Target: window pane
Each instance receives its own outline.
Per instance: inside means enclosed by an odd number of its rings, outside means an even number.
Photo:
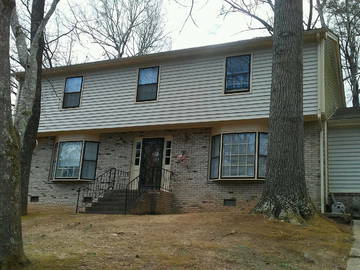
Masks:
[[[169,165],[170,163],[170,157],[166,157],[165,162],[166,165]]]
[[[239,56],[229,57],[227,59],[227,67],[226,72],[227,70],[227,75],[230,75],[242,73],[247,73],[251,70],[249,70],[250,59],[250,55],[241,55],[243,56]]]
[[[266,157],[262,156],[259,157],[258,172],[258,177],[263,178],[265,178],[266,172]]]
[[[80,101],[80,93],[71,93],[69,94],[65,94],[64,97],[63,107],[65,108],[78,107],[79,107]]]
[[[212,137],[211,149],[211,153],[210,172],[210,178],[218,178],[219,174],[219,170],[220,154],[220,142],[221,136],[219,135]]]
[[[156,100],[157,96],[157,84],[151,84],[149,85],[139,85],[138,88],[137,97],[137,101],[143,101]]]
[[[231,90],[237,90],[241,89],[248,90],[250,87],[250,67],[251,55],[243,55],[241,56],[228,57],[226,60],[226,90],[230,90],[227,92],[234,92]]]
[[[166,148],[171,148],[171,144],[172,142],[171,141],[167,141],[166,144]]]
[[[49,178],[52,179],[55,177],[55,171],[57,159],[57,155],[58,143],[56,143],[55,142],[54,147],[52,155],[51,166],[50,171]]]
[[[95,142],[87,142],[85,143],[84,160],[91,161],[95,161],[97,160],[97,156],[98,148],[99,143]]]
[[[140,162],[140,159],[139,158],[135,158],[135,165],[138,166]]]
[[[259,150],[258,173],[258,177],[263,178],[265,178],[266,174],[266,163],[268,152],[268,134],[266,133],[260,133],[259,136]]]
[[[67,78],[66,80],[64,92],[66,93],[70,93],[79,92],[81,91],[82,79],[82,77],[75,77],[71,78]]]
[[[226,83],[227,87],[227,90],[242,89],[249,89],[249,78],[248,73],[244,73],[246,74],[233,75],[229,75],[228,74]]]
[[[259,154],[262,155],[267,155],[268,153],[268,134],[266,133],[260,133],[259,150]]]
[[[95,179],[96,169],[96,161],[83,161],[82,172],[81,174],[81,178],[86,179]]]
[[[81,154],[82,142],[64,142],[60,143],[57,163],[56,174],[56,178],[79,178],[80,164]]]
[[[223,163],[222,176],[227,177],[254,177],[255,155],[255,133],[241,133],[237,134],[223,134]]]
[[[150,84],[157,84],[158,76],[158,67],[153,67],[149,68],[144,68],[139,70],[139,85]]]

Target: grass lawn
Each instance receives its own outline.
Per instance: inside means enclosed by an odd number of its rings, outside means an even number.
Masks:
[[[48,269],[54,270],[59,269],[200,269],[307,269],[345,269],[346,259],[352,242],[351,227],[337,224],[327,219],[316,217],[307,225],[298,226],[267,219],[257,215],[249,215],[247,209],[234,209],[228,212],[197,213],[172,215],[150,215],[140,216],[106,215],[74,214],[74,208],[55,207],[32,205],[28,216],[23,218],[23,226],[25,251],[32,264],[26,268],[35,270]]]

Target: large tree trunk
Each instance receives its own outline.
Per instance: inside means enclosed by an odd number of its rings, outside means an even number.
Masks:
[[[24,88],[20,91],[25,91],[30,93],[35,92],[35,95],[31,110],[32,110],[30,118],[29,118],[22,137],[21,148],[21,211],[22,215],[27,215],[28,197],[28,190],[32,157],[34,149],[36,145],[36,140],[40,118],[41,102],[41,86],[42,64],[42,58],[44,47],[44,41],[42,36],[39,41],[39,45],[35,54],[37,68],[37,72],[34,76],[34,82],[29,85],[25,83],[24,87],[34,87],[37,89],[33,90]],[[31,40],[33,41],[36,32],[44,17],[44,10],[45,0],[34,0],[32,4],[31,21]],[[20,110],[23,110],[21,106]]]
[[[355,78],[351,84],[352,84],[352,103],[353,107],[358,107],[360,106],[359,101],[359,84],[357,79],[355,75]]]
[[[304,133],[303,110],[303,35],[302,0],[275,0],[275,14],[273,44],[273,56],[272,79],[269,125],[269,151],[267,165],[266,182],[262,196],[254,211],[268,216],[295,223],[301,222],[313,215],[314,209],[307,192],[305,180],[304,157]]]
[[[11,108],[10,85],[9,41],[10,35],[10,19],[12,10],[15,4],[14,1],[6,0],[0,0],[0,94],[0,270],[13,269],[27,263],[23,250],[21,221],[20,212],[20,173],[19,150],[19,138],[16,130],[13,126]]]

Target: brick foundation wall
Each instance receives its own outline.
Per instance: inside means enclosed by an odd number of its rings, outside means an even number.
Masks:
[[[173,202],[174,198],[174,194],[170,192],[162,191],[149,191],[141,195],[138,199],[136,203],[136,207],[131,209],[130,212],[132,214],[169,214],[174,213]]]
[[[173,206],[177,212],[185,212],[223,210],[224,199],[236,199],[236,207],[241,207],[251,201],[257,200],[261,194],[264,181],[231,181],[213,182],[208,180],[208,171],[211,131],[210,127],[201,129],[167,130],[160,131],[146,132],[111,133],[101,135],[98,160],[97,175],[113,167],[126,171],[130,171],[134,137],[142,136],[153,137],[173,136],[171,164],[171,169],[175,174],[171,187],[174,197]],[[54,183],[48,180],[51,154],[55,138],[49,137],[39,139],[39,144],[34,153],[31,172],[31,178],[29,190],[29,194],[33,196],[39,196],[39,203],[54,203],[75,205],[77,196],[76,190],[83,185],[72,182],[66,184]],[[317,123],[306,123],[305,128],[305,172],[308,189],[315,205],[319,208],[320,202],[320,193],[319,128]],[[177,162],[176,156],[183,152],[190,158],[188,162],[182,163]]]
[[[305,173],[305,177],[308,191],[314,205],[320,210],[321,193],[320,168],[320,127],[317,122],[313,122],[305,124],[304,149]]]

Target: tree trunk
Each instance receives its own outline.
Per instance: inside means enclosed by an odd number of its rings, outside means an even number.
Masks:
[[[351,61],[348,61],[350,65],[350,67],[349,69],[351,74],[350,75],[350,82],[352,94],[352,103],[353,107],[359,107],[359,83],[357,78],[358,72],[358,66],[357,68],[358,63],[357,59],[354,57],[357,57],[356,51],[356,47],[353,45],[354,46],[350,46],[351,53],[351,57],[352,57]],[[349,41],[355,43],[355,41],[353,40]]]
[[[351,84],[353,84],[352,87],[352,103],[353,107],[358,107],[360,106],[359,103],[359,85],[357,80],[355,77],[355,81]]]
[[[305,180],[304,155],[304,132],[303,109],[303,35],[302,0],[275,0],[275,14],[273,44],[272,84],[270,105],[269,128],[269,150],[267,163],[266,182],[262,196],[254,211],[275,218],[294,223],[300,223],[312,216],[314,212],[314,208],[308,195]]]
[[[31,107],[27,108],[32,111],[30,117],[24,130],[23,136],[21,136],[21,202],[21,211],[22,215],[27,215],[28,197],[28,190],[32,157],[34,149],[36,145],[36,140],[40,117],[41,103],[41,86],[42,64],[42,58],[44,47],[44,42],[43,37],[41,37],[35,55],[36,62],[32,64],[37,65],[36,69],[37,73],[33,77],[34,81],[30,84],[25,84],[21,91],[25,91],[29,93],[35,92],[34,100]],[[45,0],[34,0],[32,4],[31,21],[31,40],[32,42],[36,32],[44,17],[44,10]],[[35,87],[35,90],[28,89],[25,87]],[[19,106],[18,110],[23,110],[24,107]],[[29,72],[27,69],[25,72]]]
[[[20,173],[19,150],[19,137],[16,130],[13,126],[11,108],[10,85],[9,41],[10,35],[10,21],[11,15],[15,2],[8,0],[0,0],[0,95],[0,270],[11,269],[15,269],[27,263],[23,250],[22,234],[20,210]]]

